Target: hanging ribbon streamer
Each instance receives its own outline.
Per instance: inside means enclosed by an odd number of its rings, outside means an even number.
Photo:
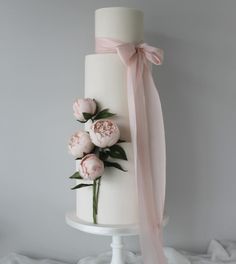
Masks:
[[[127,70],[127,87],[128,103],[131,137],[134,153],[134,164],[137,181],[139,211],[140,227],[140,241],[143,258],[145,264],[162,264],[166,263],[162,245],[162,227],[164,210],[165,190],[165,170],[166,166],[165,139],[162,110],[159,95],[153,80],[150,68],[150,62],[157,65],[161,64],[163,60],[163,50],[150,46],[145,43],[141,43],[136,45],[131,43],[125,43],[116,40],[105,38],[96,38],[96,53],[117,53]]]

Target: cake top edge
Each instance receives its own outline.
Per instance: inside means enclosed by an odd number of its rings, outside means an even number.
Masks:
[[[115,11],[116,10],[121,10],[125,11],[125,10],[133,12],[136,12],[143,16],[143,11],[140,10],[135,8],[127,7],[119,6],[121,7],[106,7],[100,8],[96,10],[95,9],[95,13],[97,13],[109,10]]]

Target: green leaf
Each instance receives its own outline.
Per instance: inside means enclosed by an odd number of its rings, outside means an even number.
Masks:
[[[127,142],[125,140],[119,139],[117,143],[122,143]]]
[[[94,120],[100,119],[107,118],[114,116],[115,114],[109,112],[109,111],[108,107],[107,109],[104,109],[98,112],[94,118]]]
[[[88,121],[84,121],[76,120],[81,123],[86,123]]]
[[[89,113],[84,112],[82,113],[84,118],[86,121],[92,118],[93,116],[93,115]]]
[[[79,189],[80,188],[92,186],[94,184],[86,184],[80,183],[82,184],[79,184],[75,186],[72,188],[70,189],[72,190]]]
[[[83,179],[79,173],[78,171],[76,172],[71,176],[68,178],[73,179]]]
[[[127,158],[126,154],[124,150],[121,146],[117,145],[114,145],[109,148],[110,150],[109,155],[111,156],[109,157],[125,160],[127,160]]]
[[[123,169],[120,164],[116,163],[117,162],[104,161],[104,166],[107,167],[114,167],[125,172],[127,172],[127,170]]]
[[[99,159],[103,160],[102,161],[106,160],[109,156],[109,151],[99,151]]]

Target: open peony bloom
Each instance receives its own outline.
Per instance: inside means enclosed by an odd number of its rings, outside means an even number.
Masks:
[[[88,133],[83,131],[79,131],[73,135],[70,140],[68,145],[69,151],[75,158],[81,158],[85,155],[84,154],[90,153],[93,150],[94,146],[92,142]]]
[[[102,161],[94,154],[89,154],[82,158],[79,169],[80,175],[85,179],[90,180],[94,180],[99,177],[103,175],[104,171],[104,165]]]
[[[77,99],[74,103],[73,105],[74,115],[75,116],[77,120],[82,121],[86,121],[83,115],[84,111],[86,113],[93,114],[91,115],[95,114],[96,110],[96,101],[94,99],[86,98],[84,99]]]
[[[97,146],[102,148],[109,147],[115,144],[116,144],[120,137],[120,133],[119,129],[117,125],[114,121],[107,119],[106,120],[102,119],[103,120],[98,120],[92,124],[89,131],[90,137],[93,143]]]

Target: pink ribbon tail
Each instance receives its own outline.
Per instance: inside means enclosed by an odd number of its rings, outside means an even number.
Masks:
[[[162,227],[164,210],[165,192],[165,174],[166,162],[164,125],[161,104],[158,92],[154,83],[150,69],[149,61],[155,64],[162,64],[163,56],[162,50],[149,46],[145,43],[135,45],[131,43],[124,43],[115,40],[103,38],[96,39],[96,52],[108,53],[117,52],[120,58],[127,68],[127,89],[130,127],[134,153],[134,165],[137,182],[139,211],[140,229],[140,241],[143,258],[145,264],[165,264],[166,260],[163,249],[162,242]]]

